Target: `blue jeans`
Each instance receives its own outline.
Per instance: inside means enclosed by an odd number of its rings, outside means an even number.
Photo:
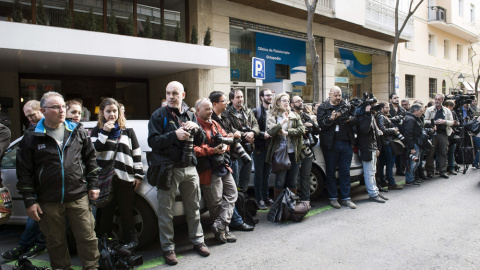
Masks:
[[[415,179],[415,172],[417,168],[422,161],[421,159],[423,156],[423,150],[422,152],[416,143],[414,146],[416,152],[414,155],[419,159],[418,162],[413,161],[409,156],[410,156],[410,150],[407,150],[407,164],[409,165],[405,173],[406,183],[412,183]]]
[[[25,229],[21,236],[20,240],[18,243],[18,245],[29,248],[34,245],[46,247],[45,237],[40,230],[39,223],[28,217]]]
[[[449,146],[447,155],[448,159],[448,168],[446,168],[450,171],[455,169],[455,156],[456,144],[450,144]]]
[[[243,220],[242,218],[235,207],[233,211],[233,214],[229,225],[232,229],[233,228],[239,225],[243,224]]]
[[[264,200],[269,200],[269,181],[271,170],[271,163],[265,162],[267,153],[267,151],[259,150],[254,150],[253,156],[255,171],[254,183],[255,197],[257,201]]]
[[[300,184],[299,182],[300,190],[300,199],[303,201],[310,201],[310,177],[313,160],[313,155],[310,157],[306,157],[302,160],[299,174],[300,176]]]
[[[475,158],[473,164],[474,166],[478,166],[479,165],[480,153],[480,137],[472,137],[475,148],[475,152],[476,152]]]
[[[351,185],[350,180],[350,170],[353,154],[353,150],[350,141],[334,141],[334,144],[331,149],[322,149],[324,157],[326,169],[326,182],[327,188],[329,195],[330,200],[338,199],[338,193],[336,179],[336,171],[337,165],[339,170],[339,176],[340,194],[341,200],[346,200],[350,199],[350,189]]]
[[[297,180],[300,164],[295,161],[295,153],[288,153],[289,157],[291,164],[291,165],[290,169],[276,173],[275,186],[275,188],[279,189],[283,189],[286,187],[290,188],[289,189],[293,188],[297,188]]]
[[[376,169],[376,162],[377,158],[376,155],[376,151],[372,151],[372,160],[370,161],[362,161],[363,167],[364,179],[365,185],[367,192],[369,195],[369,197],[373,197],[377,196],[379,192],[376,183],[375,175]]]
[[[379,164],[379,169],[378,174],[381,179],[385,178],[384,169],[386,165],[386,179],[389,185],[391,186],[396,184],[393,175],[393,167],[395,163],[395,158],[392,151],[391,147],[388,145],[384,145],[382,148],[381,153],[377,161]]]

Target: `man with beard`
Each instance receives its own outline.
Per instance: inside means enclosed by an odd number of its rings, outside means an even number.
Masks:
[[[302,160],[300,169],[299,173],[300,179],[300,200],[310,202],[310,175],[313,161],[314,157],[313,149],[312,149],[315,144],[314,136],[320,133],[320,128],[312,119],[309,115],[301,110],[304,110],[303,101],[299,96],[292,96],[291,99],[290,105],[295,112],[300,115],[302,121],[305,127],[305,134],[303,138],[304,144],[303,144],[301,156]]]
[[[391,93],[390,96],[390,119],[395,127],[396,127],[400,129],[401,123],[400,116],[406,115],[405,114],[405,109],[400,106],[399,105],[399,96],[395,93]],[[405,164],[403,154],[395,157],[396,175],[399,176],[404,176],[405,174]]]
[[[405,108],[405,111],[408,111],[410,108],[410,104],[408,99],[404,99],[401,101],[401,105],[404,110]]]
[[[324,157],[326,168],[326,183],[329,196],[330,205],[337,209],[342,208],[338,201],[338,194],[336,176],[336,170],[338,166],[339,174],[340,194],[341,204],[355,210],[356,206],[352,201],[350,197],[350,168],[353,155],[353,148],[355,144],[355,139],[352,125],[355,125],[355,119],[352,115],[347,121],[340,122],[339,119],[342,114],[338,109],[346,103],[342,98],[342,93],[340,87],[334,86],[330,90],[328,99],[318,107],[317,114],[317,121],[322,130],[320,137],[320,144]]]
[[[209,98],[212,103],[213,108],[212,119],[219,123],[223,130],[224,130],[228,133],[234,133],[234,138],[239,139],[241,138],[241,133],[235,129],[227,118],[226,115],[227,100],[225,94],[220,91],[214,91],[210,93]],[[226,235],[227,241],[230,236],[228,228],[241,231],[253,231],[255,227],[251,225],[244,222],[238,211],[234,207],[232,218],[229,227],[226,228]],[[232,164],[231,167],[233,167],[233,163],[237,163],[232,160]]]
[[[262,105],[257,108],[254,108],[252,111],[258,123],[260,132],[258,137],[255,140],[255,150],[253,154],[255,173],[254,184],[255,196],[259,209],[266,210],[273,202],[269,197],[269,181],[271,169],[271,163],[265,162],[269,142],[271,136],[266,132],[267,126],[266,122],[268,113],[271,107],[273,95],[270,89],[265,88],[261,90],[259,94]]]
[[[254,141],[260,132],[257,120],[253,114],[248,108],[244,106],[244,99],[243,92],[239,89],[234,89],[229,94],[230,103],[227,107],[225,113],[226,118],[229,120],[235,130],[240,131],[242,141],[241,143],[246,153],[250,156],[254,149]],[[252,165],[252,161],[245,162],[241,157],[236,160],[238,164],[237,166],[233,165],[232,167],[235,180],[239,188],[245,191],[248,189],[248,184],[250,180]]]

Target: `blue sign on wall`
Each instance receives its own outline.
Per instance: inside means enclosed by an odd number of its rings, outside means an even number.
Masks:
[[[303,86],[306,85],[306,42],[298,40],[282,37],[260,33],[256,33],[256,57],[264,59],[266,68],[264,83],[281,82],[287,82],[293,85],[299,85]],[[275,64],[290,65],[290,80],[284,79],[276,79],[276,71]]]
[[[252,57],[252,78],[259,79],[265,79],[265,60],[260,58],[254,57]]]

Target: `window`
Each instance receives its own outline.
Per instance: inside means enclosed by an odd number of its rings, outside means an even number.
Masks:
[[[449,59],[450,57],[449,53],[450,51],[449,40],[444,40],[444,57],[445,59]]]
[[[429,79],[429,98],[434,99],[436,94],[437,80],[438,79],[430,78]]]
[[[468,50],[468,64],[471,65],[473,64],[472,58],[473,56],[473,51],[470,47]]]
[[[279,64],[275,64],[275,75],[276,79],[285,79],[289,80],[290,78],[290,65]]]
[[[446,95],[446,82],[444,79],[442,82],[442,94]]]
[[[435,41],[436,39],[434,35],[429,34],[428,39],[428,46],[429,54],[434,56],[435,54]]]
[[[1,164],[1,168],[4,169],[15,169],[16,167],[16,156],[19,146],[18,142],[17,144],[13,146],[7,150],[5,156],[4,156]]]
[[[415,45],[414,40],[411,40],[413,41],[405,42],[405,48],[407,49],[414,50],[415,46],[413,45]]]
[[[457,61],[461,62],[462,60],[462,56],[463,46],[459,44],[457,44]]]
[[[459,16],[463,17],[463,0],[459,0]]]
[[[414,98],[414,76],[412,75],[405,75],[405,97],[408,98]]]
[[[472,3],[470,9],[470,21],[471,23],[475,23],[475,7]]]

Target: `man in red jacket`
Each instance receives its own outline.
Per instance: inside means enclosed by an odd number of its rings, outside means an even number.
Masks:
[[[195,105],[197,120],[201,127],[205,132],[208,140],[200,146],[194,146],[195,154],[198,160],[197,170],[200,178],[200,186],[211,217],[214,221],[212,229],[216,239],[222,243],[231,242],[236,242],[235,236],[229,232],[228,227],[230,223],[237,198],[238,195],[236,185],[229,166],[230,162],[227,151],[229,150],[228,142],[222,143],[223,140],[233,140],[233,134],[227,134],[221,127],[219,123],[211,119],[213,111],[212,104],[209,99],[204,98],[197,101]]]

